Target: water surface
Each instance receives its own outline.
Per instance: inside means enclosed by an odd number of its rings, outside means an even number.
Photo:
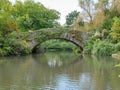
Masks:
[[[49,53],[33,55],[28,56],[24,56],[20,57],[21,56],[15,57],[1,57],[0,60],[0,90],[120,90],[120,78],[118,78],[118,76],[120,73],[120,69],[113,67],[120,62],[110,57],[103,57],[87,56],[87,55],[82,57],[78,55],[72,54],[74,53],[64,52],[58,52],[60,53],[54,52],[47,52]]]

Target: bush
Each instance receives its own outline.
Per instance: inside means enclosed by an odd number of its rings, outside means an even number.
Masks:
[[[99,37],[95,36],[91,36],[93,37],[89,38],[89,40],[85,43],[85,47],[84,48],[83,53],[90,54],[91,54],[93,47],[94,43],[98,40],[99,40]]]
[[[4,56],[7,55],[7,52],[3,49],[0,48],[0,56]]]
[[[91,54],[92,48],[93,50],[93,45],[92,44],[88,44],[85,48],[84,46],[84,50],[83,53],[90,54]]]
[[[114,20],[114,22],[112,26],[110,35],[111,35],[114,41],[120,42],[120,18],[115,17]]]
[[[113,19],[109,19],[105,20],[101,28],[102,28],[102,31],[104,29],[111,30],[112,25],[113,21]]]
[[[94,42],[93,51],[92,49],[92,54],[106,55],[112,55],[114,52],[114,45],[113,44],[106,41],[99,41],[95,43]]]
[[[31,51],[27,42],[22,40],[18,42],[16,40],[15,44],[14,42],[13,45],[11,45],[12,47],[12,49],[10,53],[8,54],[13,55],[25,55],[31,53]]]
[[[114,50],[115,48],[115,53],[119,53],[120,51],[120,41],[119,43],[115,44]]]
[[[9,42],[4,44],[4,43],[2,48],[0,48],[0,56],[9,56],[9,55],[25,55],[31,53],[31,51],[28,44],[26,43],[27,42],[22,40],[18,42],[18,41],[14,41],[13,43],[10,43]],[[9,44],[8,43],[9,43]]]

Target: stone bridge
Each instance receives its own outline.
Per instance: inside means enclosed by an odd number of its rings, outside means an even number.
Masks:
[[[84,40],[85,42],[88,38],[88,33],[86,32],[74,30],[71,30],[67,28],[50,28],[46,29],[43,29],[31,31],[23,33],[21,33],[21,37],[25,39],[27,39],[25,40],[29,43],[31,50],[34,50],[37,46],[46,41],[52,39],[60,39],[65,40],[71,42],[77,46],[82,50],[83,50],[83,46]]]

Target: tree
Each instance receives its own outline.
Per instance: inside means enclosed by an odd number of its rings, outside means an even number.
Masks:
[[[78,15],[76,19],[74,21],[71,27],[72,30],[83,30],[84,25],[84,21],[82,19],[80,15]]]
[[[1,13],[0,11],[0,36],[3,37],[7,36],[8,35],[14,31],[17,31],[17,25],[15,21],[12,16],[11,12],[12,12],[13,7],[11,2],[8,1],[10,0],[8,0],[1,1],[2,5],[1,3],[0,9]]]
[[[111,14],[111,18],[116,17],[114,16],[120,17],[120,10],[119,12],[120,8],[120,0],[112,0],[112,4],[110,10]]]
[[[113,39],[114,40],[119,42],[120,40],[120,19],[116,17],[114,18],[114,22],[111,29],[111,33],[110,33]]]
[[[98,0],[97,4],[96,2],[95,4],[95,8],[96,10],[104,13],[104,15],[107,15],[109,11],[110,5],[109,0]]]
[[[38,2],[34,2],[34,0],[25,0],[24,2],[20,1],[16,1],[16,4],[15,2],[13,13],[14,11],[13,15],[19,26],[19,29],[23,30],[21,31],[31,30],[35,30],[43,28],[50,28],[54,27],[54,23],[55,25],[57,21],[56,21],[59,17],[59,12],[58,12],[55,10],[46,8],[45,6]]]
[[[77,18],[77,17],[79,14],[79,12],[75,10],[76,11],[73,11],[66,16],[66,24],[68,27],[72,25]]]
[[[25,40],[16,38],[16,31],[21,30],[21,31],[25,31],[33,29],[34,30],[42,28],[49,28],[58,26],[58,24],[56,20],[59,18],[59,12],[56,11],[56,10],[45,8],[42,4],[38,2],[34,2],[34,0],[24,0],[24,2],[20,1],[21,0],[16,0],[16,2],[17,3],[13,4],[8,0],[1,0],[0,3],[0,56],[9,55],[16,55],[27,54],[31,52],[29,48],[29,45]]]
[[[93,20],[94,12],[94,0],[79,0],[79,4],[83,11],[84,15],[84,19],[85,19],[91,23],[89,24],[93,24]]]
[[[103,11],[96,12],[96,15],[94,17],[93,24],[94,28],[96,28],[101,27],[105,20],[106,19],[108,18],[105,16]],[[106,29],[108,28],[103,28]]]
[[[15,21],[13,20],[11,19],[13,18],[7,18],[10,16],[5,15],[4,16],[0,16],[0,34],[3,38],[4,37],[15,31],[17,31],[17,25]]]

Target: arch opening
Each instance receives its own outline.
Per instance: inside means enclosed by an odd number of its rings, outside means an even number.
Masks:
[[[39,43],[32,49],[32,53],[44,53],[46,51],[51,49],[51,51],[57,51],[55,50],[59,51],[64,50],[68,51],[71,50],[72,51],[76,49],[80,51],[78,52],[82,52],[83,50],[82,46],[81,46],[74,42],[66,39],[61,38],[63,39],[59,38],[55,38],[57,39],[50,39],[43,42]]]

